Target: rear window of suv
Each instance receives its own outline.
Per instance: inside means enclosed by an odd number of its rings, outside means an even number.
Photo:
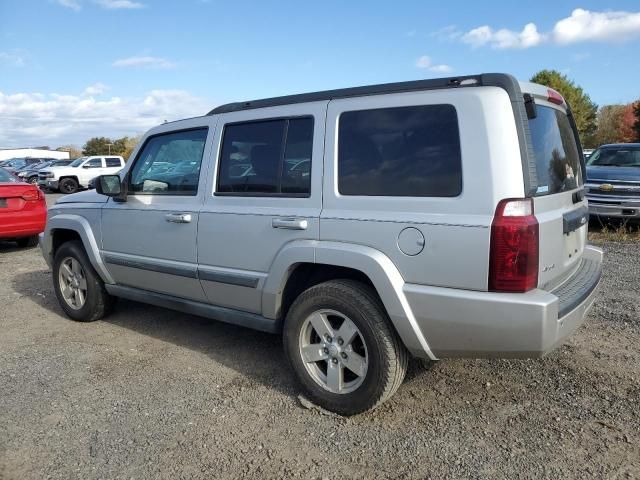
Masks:
[[[426,105],[422,106],[397,107],[343,112],[340,117],[338,145],[338,192],[343,195],[379,196],[446,197],[458,196],[462,189],[462,175],[460,141],[456,109],[451,105]]]
[[[529,124],[536,163],[537,179],[537,189],[536,196],[553,194],[574,189],[583,184],[583,180],[576,139],[567,115],[560,110],[550,107],[537,105],[537,117],[529,120]]]

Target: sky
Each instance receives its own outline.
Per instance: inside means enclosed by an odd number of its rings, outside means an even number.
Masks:
[[[161,122],[205,114],[216,105],[227,102],[360,85],[491,72],[508,72],[525,81],[542,68],[557,69],[582,86],[597,104],[626,103],[640,98],[640,1],[515,1],[449,2],[421,0],[316,1],[128,0],[0,0],[0,147],[82,145],[90,136],[134,136]]]

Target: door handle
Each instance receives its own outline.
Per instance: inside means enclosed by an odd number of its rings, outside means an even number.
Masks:
[[[167,222],[176,223],[190,223],[192,219],[192,218],[191,214],[181,213],[170,213],[165,216],[165,218]]]
[[[272,227],[274,228],[294,230],[306,230],[308,227],[308,222],[306,219],[290,218],[274,218],[272,221]]]

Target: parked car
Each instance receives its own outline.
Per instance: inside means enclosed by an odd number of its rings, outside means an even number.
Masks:
[[[37,164],[24,167],[16,172],[16,176],[20,179],[29,183],[37,185],[38,181],[38,172],[43,169],[47,167],[66,166],[70,164],[72,160],[49,160]]]
[[[23,158],[19,158],[13,159],[6,163],[2,168],[13,174],[14,174],[23,169],[43,162],[51,159],[44,158],[38,157],[27,157]]]
[[[48,167],[38,172],[38,185],[42,188],[56,191],[58,190],[62,193],[69,194],[77,192],[80,188],[88,188],[89,181],[99,175],[108,174],[116,174],[125,164],[124,159],[120,156],[84,156],[76,159],[66,166]]]
[[[52,269],[55,292],[66,315],[78,321],[94,321],[110,313],[115,296],[149,303],[282,335],[286,357],[309,397],[323,407],[348,416],[375,407],[390,397],[403,381],[409,355],[432,360],[451,357],[538,357],[554,349],[582,323],[594,300],[601,273],[602,251],[587,244],[588,209],[583,194],[583,159],[575,124],[565,101],[556,91],[500,73],[360,87],[223,105],[204,116],[160,125],[148,131],[120,175],[102,175],[93,191],[67,196],[57,201],[40,242],[44,256]],[[177,174],[154,172],[155,162],[168,162],[181,166]]]
[[[640,220],[640,143],[629,143],[625,144],[609,144],[601,146],[592,154],[587,162],[587,195],[590,215],[597,217]]]
[[[38,234],[44,231],[46,220],[47,209],[44,194],[35,186],[21,182],[4,169],[0,167],[0,240],[15,240],[22,247],[31,247],[38,244]]]

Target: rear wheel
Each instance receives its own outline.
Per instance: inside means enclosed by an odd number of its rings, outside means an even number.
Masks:
[[[298,297],[290,309],[285,320],[283,340],[287,356],[301,384],[314,402],[326,409],[344,415],[352,415],[374,408],[392,396],[401,384],[406,371],[408,355],[392,327],[384,309],[375,292],[368,286],[352,280],[333,280],[309,288]]]
[[[114,298],[107,293],[103,282],[93,268],[80,241],[70,241],[62,245],[55,253],[53,267],[53,276],[55,293],[62,308],[69,317],[77,321],[88,322],[97,320],[102,318],[110,312],[115,302]]]
[[[19,238],[17,241],[18,246],[22,248],[29,247],[35,247],[38,243],[38,237],[39,236],[35,235],[34,236]]]
[[[79,187],[78,183],[75,179],[71,178],[63,178],[59,183],[58,187],[61,193],[68,194],[76,193]]]

